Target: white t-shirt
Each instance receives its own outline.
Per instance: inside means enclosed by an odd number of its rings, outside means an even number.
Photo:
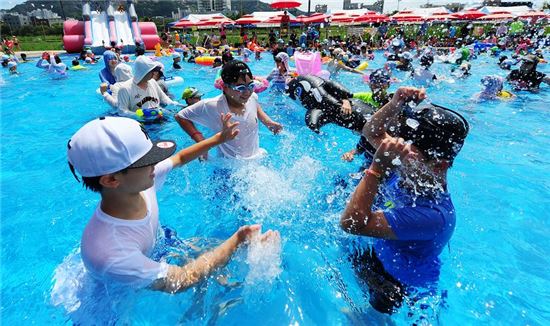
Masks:
[[[157,233],[159,229],[159,216],[156,192],[161,189],[166,179],[166,175],[171,171],[173,166],[171,159],[166,159],[155,166],[155,176],[154,185],[141,193],[145,200],[147,207],[147,215],[141,220],[124,220],[105,214],[99,205],[84,231],[81,240],[81,254],[83,262],[88,272],[96,279],[102,281],[113,281],[137,287],[149,286],[153,281],[167,276],[168,266],[165,262],[156,262],[149,258],[152,253],[156,243]]]
[[[265,150],[259,148],[259,130],[257,113],[259,103],[257,94],[253,93],[245,105],[245,110],[243,115],[233,115],[231,120],[240,122],[238,127],[239,133],[235,139],[225,142],[217,147],[220,155],[227,158],[252,159],[265,154]],[[202,125],[217,133],[222,130],[222,124],[220,118],[221,113],[230,113],[226,97],[222,94],[213,98],[202,100],[178,112],[180,117]]]
[[[161,89],[156,81],[152,79],[148,80],[147,87],[145,90],[138,86],[133,79],[130,79],[122,83],[118,91],[117,101],[118,99],[118,107],[119,111],[126,114],[129,112],[135,112],[140,107],[143,109],[156,109],[160,107],[160,104],[168,105],[177,103],[171,100]]]

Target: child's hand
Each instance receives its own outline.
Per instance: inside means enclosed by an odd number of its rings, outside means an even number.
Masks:
[[[400,87],[395,93],[391,101],[396,105],[400,106],[408,102],[413,101],[416,103],[419,103],[426,98],[426,93],[424,88],[419,89],[414,87]]]
[[[405,143],[403,138],[389,137],[382,141],[376,152],[374,156],[374,160],[373,164],[377,165],[382,173],[388,172],[392,170],[397,166],[406,158],[408,157],[413,159],[418,157],[416,152],[412,149],[410,144]],[[397,159],[399,162],[393,161]]]
[[[241,243],[250,240],[251,237],[261,232],[261,225],[257,224],[255,225],[246,225],[241,227],[237,230],[235,234],[237,237],[239,243]]]
[[[356,149],[353,149],[345,153],[341,156],[341,159],[344,161],[350,162],[354,160],[354,157],[356,153]]]
[[[270,122],[265,123],[266,127],[270,130],[275,134],[277,134],[283,130],[283,128],[282,124],[279,123],[272,120],[268,121]]]
[[[232,117],[231,113],[223,114],[223,112],[220,116],[220,117],[222,124],[222,129],[220,133],[222,142],[225,142],[233,139],[237,136],[239,132],[239,130],[235,128],[240,124],[237,122],[230,122],[231,117]]]

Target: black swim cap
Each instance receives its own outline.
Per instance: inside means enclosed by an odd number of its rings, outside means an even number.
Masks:
[[[433,55],[429,54],[425,54],[420,58],[420,62],[422,66],[427,67],[431,66],[433,64],[434,60],[434,59]]]
[[[398,136],[408,141],[412,141],[412,144],[420,150],[430,159],[445,159],[452,162],[461,149],[469,130],[469,125],[466,119],[458,113],[449,109],[430,103],[421,104],[414,108],[406,107],[402,113],[400,124],[397,131]]]
[[[225,84],[231,84],[236,83],[239,78],[244,78],[248,75],[252,80],[253,76],[250,69],[247,64],[241,61],[234,60],[225,64],[222,69],[221,76],[222,79]]]

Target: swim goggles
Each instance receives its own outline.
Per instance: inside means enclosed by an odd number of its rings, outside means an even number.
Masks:
[[[253,92],[257,84],[253,81],[248,84],[244,85],[245,84],[237,85],[229,85],[228,87],[232,89],[233,90],[243,93],[248,90],[248,91]]]

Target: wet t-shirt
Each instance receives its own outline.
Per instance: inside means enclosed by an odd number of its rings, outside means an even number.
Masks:
[[[166,179],[166,175],[172,170],[173,164],[169,158],[155,165],[155,176],[154,185],[141,193],[147,205],[147,212],[144,218],[137,220],[126,220],[111,216],[102,211],[100,204],[84,230],[81,241],[81,253],[83,262],[87,270],[94,279],[108,283],[112,281],[136,287],[142,287],[147,286],[157,279],[166,277],[168,270],[168,265],[164,262],[157,262],[150,258],[153,252],[159,230],[159,216],[156,192],[161,189]]]
[[[441,263],[438,257],[449,241],[455,228],[455,210],[449,194],[442,192],[433,197],[412,196],[408,190],[401,189],[398,180],[390,180],[390,184],[386,184],[382,191],[377,198],[377,208],[383,210],[388,223],[398,240],[376,239],[374,245],[374,249],[387,272],[406,285],[417,286],[425,286],[438,281]]]

